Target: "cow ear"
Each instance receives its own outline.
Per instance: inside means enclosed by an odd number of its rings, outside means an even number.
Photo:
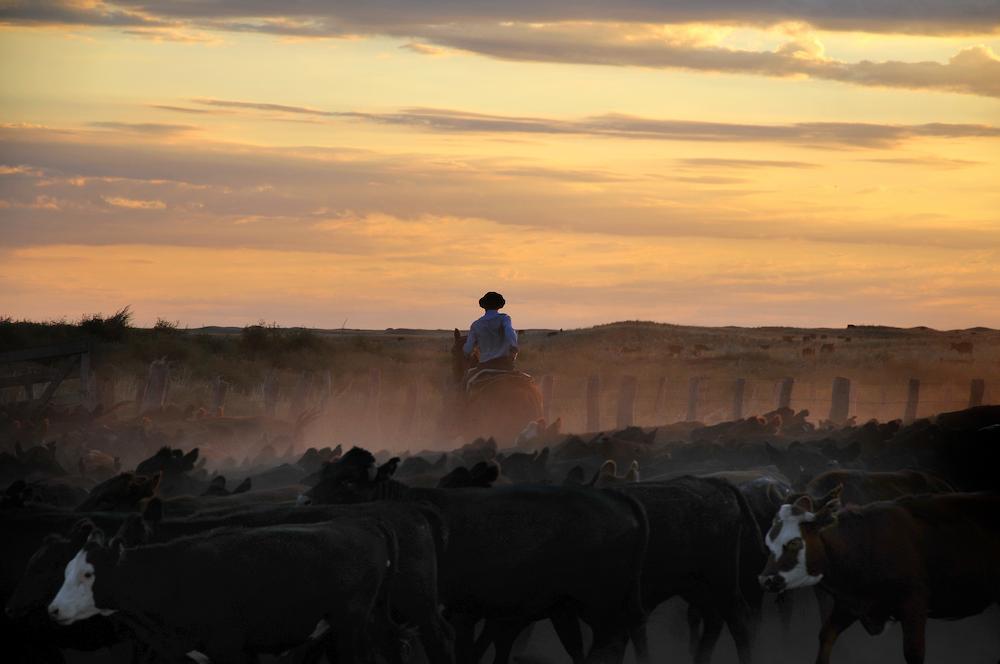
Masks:
[[[183,456],[183,460],[185,468],[189,470],[193,469],[199,455],[199,448],[193,448],[190,452]]]
[[[379,467],[373,481],[387,481],[396,471],[400,462],[400,457],[394,457]]]
[[[816,513],[816,517],[813,523],[814,527],[821,529],[827,528],[837,524],[837,513],[841,508],[840,500],[835,498],[825,505],[820,511]]]
[[[835,502],[839,503],[840,497],[844,488],[844,484],[840,483],[824,496],[820,504],[826,505]]]
[[[802,513],[811,512],[813,511],[813,503],[811,498],[807,495],[804,495],[796,499],[793,505],[793,509],[797,510]]]
[[[86,544],[94,544],[98,546],[103,546],[105,542],[105,536],[104,532],[100,528],[94,527],[89,534],[86,540]]]
[[[89,537],[96,527],[94,523],[89,519],[82,519],[74,524],[68,535],[68,539],[76,545],[81,547],[88,541]]]

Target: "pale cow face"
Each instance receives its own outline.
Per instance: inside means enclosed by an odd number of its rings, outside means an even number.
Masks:
[[[801,497],[792,504],[782,505],[764,541],[770,552],[766,565],[759,579],[762,587],[768,591],[776,592],[815,585],[822,580],[823,574],[810,567],[807,557],[807,543],[803,533],[803,525],[817,522],[817,516],[813,511],[812,500],[808,497]]]
[[[115,611],[99,609],[96,605],[93,590],[96,579],[95,566],[89,561],[86,549],[81,549],[65,568],[63,584],[48,608],[50,618],[59,623],[65,625],[98,615],[110,615]]]

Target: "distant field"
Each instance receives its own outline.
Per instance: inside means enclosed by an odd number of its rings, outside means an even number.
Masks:
[[[697,419],[711,423],[731,417],[733,382],[745,378],[744,415],[766,412],[777,404],[777,381],[795,378],[791,406],[796,409],[808,408],[814,421],[829,415],[832,381],[837,375],[851,379],[851,416],[892,420],[903,415],[909,378],[921,379],[918,417],[968,406],[971,379],[985,380],[984,403],[1000,402],[1000,331],[983,328],[945,332],[922,328],[851,327],[842,329],[691,327],[642,322],[623,322],[576,330],[523,330],[521,336],[520,367],[537,377],[553,376],[551,417],[563,417],[563,431],[584,431],[587,379],[594,374],[600,379],[601,428],[614,427],[619,387],[625,376],[636,376],[635,423],[653,425],[686,419],[691,379],[699,377]],[[87,337],[95,342],[95,368],[101,388],[90,399],[133,400],[145,382],[149,362],[165,357],[172,368],[168,401],[181,408],[211,405],[211,384],[218,376],[231,385],[226,398],[227,415],[260,413],[264,407],[264,383],[269,377],[279,388],[276,416],[291,417],[302,408],[323,405],[324,414],[309,435],[318,442],[395,442],[432,447],[446,446],[437,431],[450,372],[452,332],[392,329],[379,331],[285,329],[264,325],[236,328],[177,329],[165,324],[154,329],[82,330],[80,325],[19,323],[7,320],[0,327],[0,347],[5,350]],[[80,386],[68,380],[56,395],[56,402],[79,400]],[[403,432],[401,417],[416,390],[416,417]],[[0,390],[4,403],[20,398],[19,388]],[[381,375],[377,405],[373,401],[372,369]],[[951,344],[972,343],[972,353],[958,353]],[[8,364],[6,372],[22,370]]]

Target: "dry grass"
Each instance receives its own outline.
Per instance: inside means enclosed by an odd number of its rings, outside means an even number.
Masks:
[[[584,430],[587,377],[599,375],[602,387],[602,428],[614,427],[619,385],[627,374],[638,378],[635,421],[648,426],[685,418],[691,378],[700,378],[698,418],[711,423],[731,417],[733,380],[747,379],[743,414],[766,412],[776,404],[776,382],[785,377],[795,377],[792,406],[811,409],[813,420],[828,416],[832,378],[842,376],[852,379],[852,413],[860,418],[891,419],[902,415],[909,378],[922,379],[920,416],[967,406],[971,378],[986,379],[986,402],[1000,402],[1000,331],[984,329],[944,332],[921,328],[854,327],[845,329],[753,328],[700,328],[640,322],[624,322],[573,331],[529,330],[522,333],[520,366],[537,377],[553,375],[552,415],[563,417],[565,431]],[[438,430],[450,368],[451,331],[288,330],[262,324],[242,329],[228,328],[181,330],[165,324],[151,330],[133,330],[120,342],[100,345],[97,364],[104,378],[113,384],[114,399],[132,399],[142,384],[149,361],[163,356],[172,362],[171,401],[181,406],[211,404],[210,382],[219,375],[232,385],[227,400],[227,414],[253,414],[263,410],[263,381],[274,371],[282,390],[278,416],[318,402],[326,390],[328,375],[334,398],[327,401],[326,414],[311,435],[319,442],[393,442],[404,438],[413,444],[443,445]],[[411,385],[418,390],[417,418],[405,432],[400,417]],[[370,369],[382,372],[379,417],[369,402]],[[972,341],[975,349],[970,357],[950,349],[951,342]],[[76,389],[70,380],[60,397],[72,400]],[[46,343],[36,323],[30,340]],[[661,379],[666,387],[658,410],[656,400]],[[833,353],[819,354],[821,344],[833,344]],[[817,355],[803,358],[803,348],[813,348]],[[67,333],[63,322],[56,330],[62,340]],[[16,398],[10,388],[2,398]],[[709,348],[695,353],[696,344]]]

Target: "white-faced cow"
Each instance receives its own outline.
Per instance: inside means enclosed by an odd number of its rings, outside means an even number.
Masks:
[[[908,664],[923,664],[925,649],[925,627],[927,618],[955,619],[976,615],[1000,600],[1000,496],[993,494],[945,494],[912,496],[840,510],[835,499],[819,507],[806,495],[782,507],[765,539],[771,554],[759,579],[765,590],[776,591],[818,585],[834,596],[835,607],[820,629],[817,664],[828,664],[834,643],[840,633],[859,620],[870,634],[880,634],[889,618],[902,623],[904,656]]]
[[[121,612],[127,618],[150,617],[172,636],[161,641],[170,657],[189,651],[202,652],[214,663],[253,662],[255,653],[279,653],[299,646],[330,624],[338,662],[368,661],[373,655],[372,626],[393,625],[387,614],[385,590],[397,564],[396,535],[381,522],[365,518],[306,525],[287,525],[252,529],[230,528],[160,544],[125,549],[117,538],[106,544],[99,529],[66,566],[63,584],[47,609],[52,620],[65,625],[94,616]]]

